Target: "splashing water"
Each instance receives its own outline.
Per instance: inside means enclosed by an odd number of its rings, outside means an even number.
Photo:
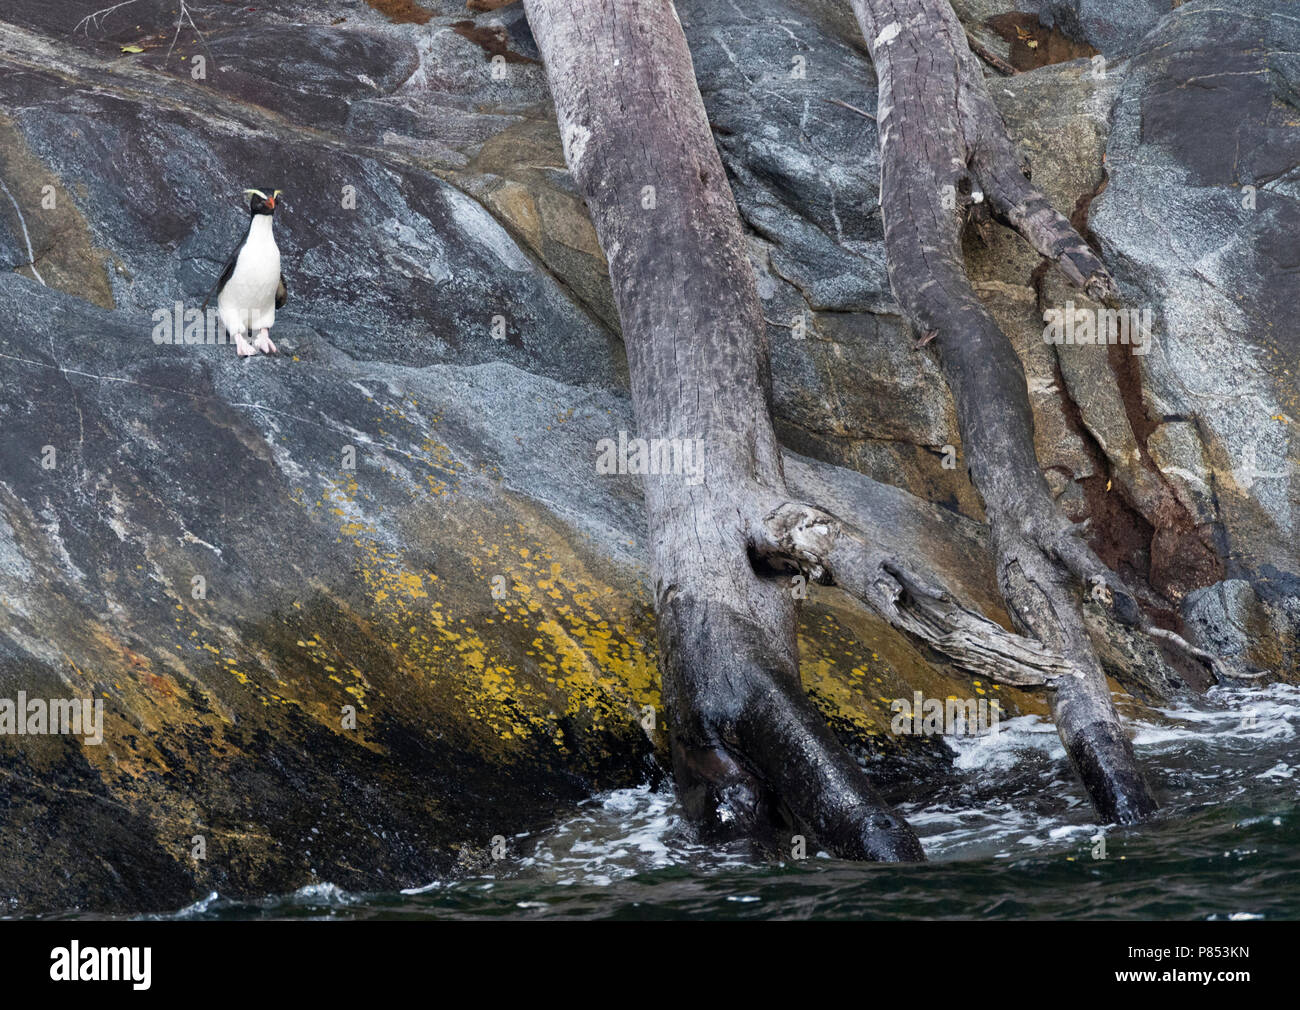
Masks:
[[[1051,724],[1031,715],[1004,721],[996,735],[946,738],[955,755],[951,773],[938,783],[915,783],[915,798],[898,806],[922,838],[930,863],[900,867],[846,863],[812,851],[807,859],[758,864],[745,847],[719,848],[694,842],[671,793],[642,787],[603,793],[545,832],[513,839],[512,852],[491,874],[441,881],[395,894],[350,895],[329,883],[253,903],[226,901],[214,894],[176,914],[184,918],[671,918],[1203,918],[1236,919],[1300,917],[1300,790],[1295,743],[1300,726],[1300,686],[1276,684],[1265,687],[1216,688],[1193,706],[1126,712],[1140,761],[1163,804],[1158,819],[1133,829],[1099,825]]]

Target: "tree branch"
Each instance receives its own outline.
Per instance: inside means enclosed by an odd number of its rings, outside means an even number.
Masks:
[[[798,502],[784,502],[767,513],[751,548],[756,558],[768,568],[795,567],[812,581],[841,588],[895,628],[972,675],[1023,688],[1054,684],[1061,676],[1082,674],[1065,659],[1036,640],[1013,634],[957,601],[949,591],[916,574],[898,560],[874,549],[862,532],[822,508]]]

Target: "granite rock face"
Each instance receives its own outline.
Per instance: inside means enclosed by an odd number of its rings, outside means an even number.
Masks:
[[[1300,497],[1296,461],[1300,453],[1300,321],[1293,308],[1300,291],[1300,257],[1294,237],[1300,228],[1300,64],[1293,4],[1248,2],[1229,10],[1194,0],[1170,12],[1146,37],[1142,50],[1129,61],[1116,96],[1106,152],[1109,184],[1092,205],[1091,224],[1132,303],[1152,309],[1155,337],[1150,352],[1137,358],[1140,389],[1139,462],[1160,484],[1168,512],[1209,531],[1219,578],[1197,587],[1188,600],[1188,615],[1224,648],[1249,654],[1262,666],[1295,668],[1300,561],[1296,532]],[[1187,544],[1162,543],[1157,533],[1153,564],[1161,564],[1161,551],[1173,551],[1172,566],[1186,563]],[[1222,607],[1233,613],[1232,631],[1207,616]]]
[[[173,8],[154,0],[76,27],[96,3],[14,0],[0,17],[0,698],[102,699],[103,744],[63,736],[0,737],[0,897],[12,910],[176,908],[209,892],[253,895],[327,881],[352,889],[393,889],[480,864],[491,837],[529,831],[594,791],[662,777],[664,728],[649,719],[659,701],[638,478],[596,474],[597,442],[635,429],[604,258],[567,175],[538,57],[518,4],[477,14],[449,1],[394,21],[365,3],[191,4],[208,44],[183,31],[172,54]],[[1089,221],[1132,302],[1152,308],[1156,335],[1149,355],[1043,343],[1042,310],[1073,297],[1014,236],[997,231],[968,250],[973,280],[1022,352],[1035,406],[1040,455],[1069,512],[1093,519],[1106,559],[1161,597],[1170,620],[1283,676],[1295,676],[1295,324],[1285,305],[1294,287],[1294,28],[1259,2],[1234,30],[1207,4],[1187,3],[1147,28],[1152,38],[1100,79],[1085,60],[992,81],[995,95],[1058,207]],[[980,502],[964,475],[953,409],[931,348],[917,348],[887,290],[879,209],[874,77],[847,3],[775,0],[739,5],[679,0],[702,91],[744,220],[773,350],[774,410],[796,490],[871,520],[871,535],[927,566],[990,616],[1003,619],[985,550]],[[837,730],[898,799],[910,795],[916,763],[941,775],[944,749],[907,750],[889,732],[889,698],[970,690],[836,594],[813,592],[800,630],[804,683]],[[245,223],[239,191],[268,184],[287,191],[275,223],[291,297],[274,330],[283,355],[239,362],[230,345],[186,341],[185,332]],[[1040,700],[1003,689],[1009,710],[1043,711]],[[972,30],[1000,6],[959,4]],[[1205,142],[1207,120],[1240,151]]]

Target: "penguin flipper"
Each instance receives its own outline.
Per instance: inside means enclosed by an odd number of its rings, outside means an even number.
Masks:
[[[281,274],[275,297],[275,307],[277,310],[283,308],[287,301],[287,288],[283,274]]]
[[[241,241],[231,254],[217,281],[207,295],[201,310],[206,311],[207,307],[213,296],[219,294],[231,277],[244,243]]]

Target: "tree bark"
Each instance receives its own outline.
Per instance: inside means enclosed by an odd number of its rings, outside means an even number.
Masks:
[[[1055,504],[1035,457],[1032,416],[1022,367],[1013,347],[969,286],[961,252],[961,232],[971,210],[983,203],[1096,300],[1112,300],[1117,292],[1108,271],[1089,246],[1030,183],[1027,170],[985,88],[982,71],[947,0],[852,0],[880,81],[877,121],[882,163],[881,199],[890,283],[906,316],[920,332],[934,331],[942,369],[955,400],[964,454],[990,523],[1000,587],[1016,626],[1074,662],[1075,675],[1058,679],[1052,698],[1053,714],[1066,749],[1102,817],[1124,823],[1143,819],[1157,809],[1113,706],[1102,668],[1088,634],[1078,581],[1129,624],[1141,622],[1135,601],[1089,548]]]

